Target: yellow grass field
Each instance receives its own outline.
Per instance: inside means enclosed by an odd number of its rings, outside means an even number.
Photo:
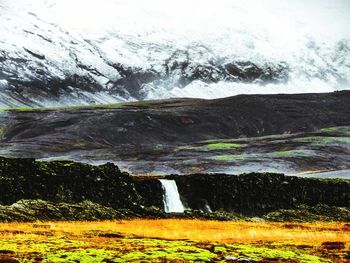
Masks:
[[[238,262],[244,259],[251,262],[350,262],[350,225],[343,223],[264,223],[242,222],[226,222],[193,220],[166,219],[162,220],[135,220],[91,222],[0,223],[0,262],[167,262],[231,262]]]

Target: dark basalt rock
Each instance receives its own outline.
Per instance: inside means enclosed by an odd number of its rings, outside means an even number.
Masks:
[[[110,207],[105,207],[89,201],[84,201],[80,203],[73,204],[63,203],[56,203],[40,200],[21,200],[9,206],[4,206],[0,205],[0,222],[33,222],[39,220],[47,221],[48,220],[106,220],[127,218],[126,217],[125,213],[120,212]]]
[[[116,69],[121,76],[119,80],[109,83],[113,85],[110,92],[126,98],[130,96],[139,99],[144,99],[144,95],[142,91],[143,86],[150,83],[161,85],[164,83],[172,83],[173,86],[183,87],[196,80],[202,81],[206,83],[216,83],[220,81],[229,81],[233,82],[238,81],[252,82],[256,81],[261,83],[272,82],[280,82],[288,80],[288,67],[283,63],[276,65],[270,64],[266,64],[260,67],[249,61],[245,62],[241,61],[229,63],[223,65],[212,62],[208,64],[202,65],[194,63],[188,58],[185,60],[179,60],[175,57],[166,60],[164,66],[164,71],[157,71],[152,68],[147,69],[126,67],[121,64],[112,64],[111,66]]]
[[[321,244],[322,248],[329,250],[340,250],[345,249],[345,242],[324,242]]]
[[[295,208],[299,205],[303,205],[314,206],[320,204],[337,207],[350,207],[350,181],[344,180],[329,180],[305,179],[277,174],[256,174],[252,173],[238,176],[222,174],[200,174],[177,176],[172,177],[177,183],[180,195],[186,200],[188,208],[197,209],[204,209],[203,205],[203,199],[206,200],[213,211],[222,209],[228,211],[239,213],[250,216],[262,215],[275,210]]]
[[[249,82],[249,81],[272,82],[283,82],[288,80],[288,71],[289,71],[288,67],[285,63],[281,63],[276,65],[270,64],[266,64],[261,67],[259,67],[253,63],[249,62],[240,61],[233,63],[229,63],[225,65],[225,69],[228,75],[232,78],[237,80]]]
[[[236,220],[243,219],[247,216],[262,216],[270,212],[277,211],[266,216],[267,220],[282,221],[286,218],[298,221],[308,217],[312,220],[348,220],[350,216],[350,180],[325,180],[290,177],[279,174],[247,174],[238,176],[221,174],[198,174],[179,176],[174,175],[166,177],[176,181],[182,199],[186,207],[193,209],[182,214],[165,214],[163,210],[163,190],[160,183],[157,179],[134,177],[122,172],[114,164],[108,163],[104,165],[96,166],[65,161],[45,162],[32,159],[14,159],[0,158],[0,205],[0,220],[4,221],[44,219],[63,219],[67,220],[92,219],[132,218],[138,217],[157,218],[196,218],[226,220]],[[284,209],[291,209],[297,211],[294,218]],[[206,212],[208,204],[214,213]],[[18,201],[23,199],[33,199],[25,201]]]
[[[161,79],[161,73],[151,69],[146,70],[141,68],[136,68],[126,67],[120,64],[114,64],[110,66],[112,66],[116,69],[121,76],[121,78],[115,82],[111,82],[113,85],[112,89],[112,93],[115,93],[123,97],[129,98],[130,96],[138,99],[142,99],[143,97],[140,91],[143,86],[148,83]]]
[[[0,262],[5,263],[20,263],[20,261],[15,258],[11,257],[12,256],[4,255],[0,254]]]
[[[36,58],[43,60],[45,59],[45,56],[38,53],[32,51],[26,48],[23,49],[27,52],[28,52],[28,53]]]
[[[302,222],[325,221],[329,221],[350,222],[350,207],[333,207],[322,204],[318,204],[320,205],[312,206],[300,205],[293,209],[281,209],[267,214],[263,217],[265,220],[277,222]],[[346,231],[346,224],[342,230]]]
[[[78,89],[82,92],[95,93],[100,91],[104,88],[97,83],[94,79],[89,76],[82,76],[76,75],[68,76],[64,79],[54,78],[48,78],[44,72],[37,71],[37,79],[27,80],[26,81],[12,78],[8,79],[8,88],[4,91],[8,93],[13,97],[20,101],[24,104],[31,106],[41,106],[38,101],[42,100],[46,100],[57,101],[63,96],[69,96],[73,89]]]
[[[21,199],[41,199],[54,202],[58,202],[77,203],[85,200],[89,200],[99,204],[115,208],[131,208],[139,204],[141,198],[136,191],[132,179],[127,173],[123,173],[114,165],[109,163],[99,166],[94,166],[78,163],[60,161],[54,162],[42,162],[31,159],[10,159],[0,158],[0,192],[2,193],[0,197],[0,203],[9,205]]]
[[[160,181],[150,178],[148,179],[135,179],[134,184],[137,192],[142,196],[143,204],[144,205],[148,207],[155,207],[162,208],[162,210],[164,206],[163,199],[163,190]]]
[[[195,80],[199,80],[208,83],[216,83],[220,81],[229,81],[233,82],[237,81],[252,82],[259,82],[263,83],[270,82],[283,82],[288,80],[289,70],[288,65],[283,62],[277,64],[267,63],[259,66],[250,61],[233,61],[229,63],[221,63],[218,61],[209,61],[205,64],[198,64],[191,60],[190,55],[187,51],[178,51],[165,61],[165,75],[169,78],[173,79],[177,77],[177,85],[184,86]]]

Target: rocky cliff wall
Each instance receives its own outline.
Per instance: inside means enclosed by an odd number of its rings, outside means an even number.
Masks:
[[[181,176],[173,176],[177,183],[180,194],[189,207],[193,209],[204,209],[207,203],[213,211],[222,209],[222,210],[250,215],[260,215],[280,209],[290,209],[302,204],[310,206],[314,206],[318,204],[325,204],[331,206],[350,207],[350,181],[342,180],[324,180],[286,176],[281,174],[259,174],[253,173],[237,176],[233,175],[219,174],[204,175],[200,174]]]
[[[23,199],[40,199],[53,202],[78,203],[85,201],[91,201],[98,204],[116,209],[126,209],[144,213],[151,212],[147,207],[163,210],[163,190],[159,181],[153,178],[142,179],[133,177],[127,173],[123,173],[114,165],[110,163],[99,166],[64,161],[46,162],[29,159],[14,159],[0,158],[0,204],[9,205]],[[350,180],[328,180],[310,179],[285,176],[281,174],[245,174],[241,176],[220,174],[194,174],[181,176],[175,175],[166,177],[176,181],[182,200],[188,208],[195,210],[208,210],[207,204],[214,211],[222,210],[250,216],[261,215],[281,209],[292,209],[302,205],[312,206],[323,204],[332,207],[350,207]]]

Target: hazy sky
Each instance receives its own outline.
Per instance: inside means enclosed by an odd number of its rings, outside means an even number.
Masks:
[[[337,37],[350,37],[350,0],[235,0],[171,0],[105,0],[101,1],[89,0],[35,0],[31,1],[23,0],[2,0],[20,8],[22,2],[24,8],[28,8],[49,20],[65,26],[72,27],[82,30],[91,30],[109,27],[124,27],[132,33],[155,27],[188,31],[202,31],[209,27],[218,30],[222,27],[233,26],[250,28],[255,26],[272,34],[282,34],[287,30],[304,30],[314,34],[327,34]]]

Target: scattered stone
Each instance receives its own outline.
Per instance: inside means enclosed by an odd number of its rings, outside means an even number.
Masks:
[[[0,250],[0,254],[15,254],[15,252],[11,250]]]
[[[325,242],[321,244],[322,248],[329,250],[340,250],[345,249],[345,242]]]
[[[299,249],[304,249],[302,250],[309,249],[313,248],[313,246],[311,245],[297,245],[296,247]]]
[[[254,261],[250,258],[239,258],[238,257],[237,262],[246,263],[252,262]]]
[[[0,255],[0,262],[3,263],[20,263],[20,261],[10,256],[4,255]]]
[[[181,123],[187,125],[195,123],[194,122],[192,118],[188,117],[181,117]]]
[[[308,230],[306,229],[311,229],[311,227],[306,226],[298,224],[284,224],[283,227],[287,229],[303,229]]]
[[[233,256],[226,256],[225,259],[226,262],[230,263],[237,262],[238,258]]]
[[[124,238],[125,236],[125,234],[119,233],[102,233],[98,235],[99,237],[112,238]]]
[[[342,228],[343,231],[350,231],[350,224],[344,224]]]
[[[299,263],[299,261],[298,260],[294,260],[288,259],[289,260],[284,259],[280,259],[276,258],[277,259],[265,259],[258,262],[263,263]]]
[[[45,224],[33,224],[32,226],[35,228],[41,228],[50,229],[51,227],[51,225]]]
[[[260,217],[252,217],[248,219],[250,220],[248,221],[259,223],[267,221],[266,220]]]

